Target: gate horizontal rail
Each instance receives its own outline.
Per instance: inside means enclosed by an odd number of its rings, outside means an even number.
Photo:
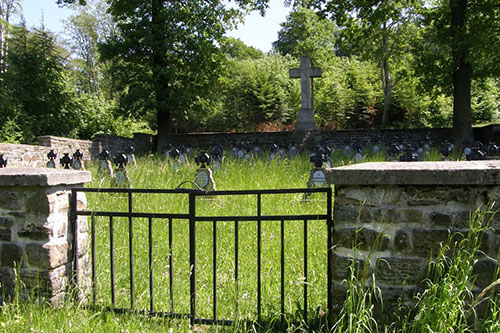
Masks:
[[[261,278],[262,268],[262,221],[274,221],[280,223],[280,299],[281,317],[285,312],[285,221],[303,221],[303,272],[304,276],[303,291],[303,320],[308,321],[308,221],[325,220],[327,227],[327,305],[328,313],[331,313],[332,306],[330,289],[331,285],[331,259],[333,226],[332,217],[332,188],[325,188],[212,191],[208,192],[188,189],[138,189],[98,188],[72,188],[71,211],[70,218],[75,236],[78,229],[78,216],[91,217],[90,239],[91,253],[91,272],[92,302],[95,307],[97,303],[96,234],[96,217],[109,217],[110,274],[111,308],[116,312],[126,312],[131,311],[164,317],[189,319],[192,324],[232,325],[234,320],[218,318],[217,299],[217,222],[234,222],[234,279],[236,283],[236,295],[237,297],[239,288],[239,222],[254,221],[257,225],[257,321],[261,321],[262,307],[262,282]],[[174,307],[172,232],[172,220],[189,220],[189,225],[190,309],[189,313],[175,313]],[[196,255],[196,222],[212,222],[212,291],[213,295],[212,318],[201,318],[197,317]],[[153,271],[153,219],[168,219],[169,279],[170,312],[155,311]],[[149,309],[135,309],[134,260],[133,246],[134,242],[133,229],[133,221],[138,218],[148,219],[149,295]],[[321,193],[326,195],[326,214],[266,215],[262,215],[262,197],[267,195],[286,194],[306,194]],[[114,254],[114,218],[128,218],[128,248],[130,308],[116,308]],[[257,197],[255,215],[207,216],[196,216],[196,198],[223,196],[240,196],[242,195],[253,195]],[[189,200],[189,213],[137,212],[133,210],[133,194],[180,194],[187,195]],[[78,193],[118,193],[127,194],[127,211],[105,211],[77,210]],[[78,251],[74,251],[73,266],[75,279],[79,277]],[[78,249],[78,239],[74,237],[74,248]],[[236,296],[236,312],[238,314],[238,301]]]

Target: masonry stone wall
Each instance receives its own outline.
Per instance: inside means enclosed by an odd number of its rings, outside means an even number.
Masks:
[[[64,153],[70,153],[70,157],[78,148],[83,154],[83,160],[87,161],[98,155],[99,151],[97,147],[93,141],[73,139],[51,136],[42,136],[37,138],[40,146],[51,147],[49,148],[53,149],[62,157]]]
[[[8,161],[8,167],[33,167],[37,168],[41,167],[45,167],[48,160],[47,155],[52,148],[57,154],[57,163],[64,153],[69,153],[70,157],[78,148],[83,154],[83,161],[89,161],[98,152],[95,148],[95,144],[91,141],[73,139],[50,136],[43,136],[38,138],[39,145],[10,144],[6,143],[0,143],[0,154],[4,154]]]
[[[73,275],[73,240],[74,236],[73,227],[69,223],[71,187],[82,187],[84,183],[89,182],[91,177],[89,172],[65,170],[25,168],[5,168],[0,173],[0,298],[12,298],[17,290],[22,297],[41,297],[56,306],[62,304],[70,287],[69,282]],[[89,283],[89,241],[87,219],[79,216],[78,227],[79,284],[77,287],[82,298],[88,293]],[[79,195],[77,204],[80,210],[86,207],[85,195]],[[20,283],[21,288],[16,288],[16,281]]]
[[[465,162],[379,163],[370,163],[333,169],[327,177],[328,181],[335,184],[334,225],[332,268],[332,296],[335,304],[342,304],[345,297],[346,287],[344,280],[348,277],[350,264],[354,258],[360,267],[369,267],[369,276],[374,273],[376,284],[383,294],[383,315],[396,314],[401,302],[411,305],[417,292],[422,291],[423,282],[427,275],[429,261],[452,236],[457,241],[468,232],[470,214],[480,207],[486,208],[488,204],[499,199],[500,161],[490,161],[482,163]],[[493,281],[500,242],[500,218],[493,219],[492,228],[482,235],[481,256],[474,268],[474,274],[478,275],[474,289],[478,292]]]
[[[452,137],[451,128],[433,129],[428,129],[404,129],[320,131],[306,137],[298,137],[295,132],[226,133],[211,133],[173,134],[170,143],[175,146],[185,145],[195,148],[206,149],[215,143],[222,144],[225,148],[229,148],[241,142],[257,143],[264,148],[274,143],[286,143],[293,141],[300,144],[308,141],[316,144],[320,140],[327,143],[336,148],[342,147],[347,143],[358,141],[364,144],[389,144],[395,141],[402,142],[410,142],[424,139],[428,139],[436,145]],[[129,138],[107,135],[96,135],[92,141],[71,139],[52,136],[42,136],[38,138],[39,146],[0,143],[0,153],[6,156],[11,166],[45,167],[47,160],[46,154],[53,148],[60,158],[65,153],[73,154],[79,148],[85,161],[97,159],[100,152],[106,149],[110,151],[112,156],[122,152],[129,146],[134,146],[136,155],[147,155],[156,151],[154,135],[139,133],[135,133],[133,138]],[[482,127],[474,128],[474,137],[485,143],[494,142],[500,145],[500,125],[489,125]]]
[[[256,143],[263,147],[269,146],[274,143],[286,143],[293,141],[300,144],[306,141],[318,142],[323,141],[328,143],[333,147],[343,147],[352,142],[358,141],[364,144],[390,144],[396,141],[400,142],[421,140],[427,138],[433,142],[438,143],[451,138],[451,129],[446,128],[442,129],[414,129],[358,130],[319,131],[311,135],[304,137],[298,137],[295,132],[270,132],[248,133],[210,133],[188,134],[177,134],[172,136],[172,145],[187,145],[193,147],[208,148],[214,143],[218,143],[223,145],[228,148],[241,142],[245,142]]]
[[[8,167],[45,167],[47,160],[47,154],[51,148],[31,145],[14,144],[0,143],[0,151],[8,161]]]
[[[118,153],[123,153],[126,147],[133,146],[135,151],[135,155],[144,155],[152,153],[155,149],[154,144],[154,136],[152,135],[140,133],[134,133],[134,138],[129,138],[107,135],[96,135],[94,138],[94,144],[98,152],[105,150],[109,150],[112,156]]]

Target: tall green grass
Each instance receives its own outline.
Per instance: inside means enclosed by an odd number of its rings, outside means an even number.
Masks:
[[[199,327],[195,330],[222,331],[308,331],[365,332],[382,331],[423,332],[474,331],[496,332],[499,328],[500,306],[493,286],[481,299],[481,304],[488,304],[487,319],[476,319],[472,306],[474,298],[469,288],[474,279],[471,265],[477,256],[481,232],[487,228],[483,211],[477,211],[471,218],[471,231],[461,240],[450,239],[451,243],[445,246],[430,267],[426,290],[418,296],[416,304],[403,322],[388,326],[378,322],[373,313],[373,300],[378,296],[376,287],[365,289],[368,270],[359,270],[353,259],[347,284],[346,300],[337,316],[328,325],[326,317],[326,227],[323,222],[309,223],[309,290],[309,321],[305,322],[302,317],[303,264],[301,260],[303,250],[302,221],[285,222],[286,282],[286,316],[282,317],[280,311],[279,223],[263,222],[263,265],[262,269],[263,293],[263,327],[252,321],[256,319],[256,225],[250,222],[239,222],[240,251],[238,293],[234,279],[234,222],[218,222],[217,227],[217,262],[218,318],[250,320],[239,322],[237,327]],[[2,306],[0,314],[0,330],[12,332],[125,331],[189,331],[188,321],[145,317],[138,314],[117,315],[104,309],[110,304],[109,237],[109,221],[105,218],[96,218],[97,293],[97,309],[90,310],[70,301],[61,309],[55,310],[40,302],[18,300]],[[227,158],[223,170],[213,173],[218,190],[286,188],[305,188],[311,166],[305,154],[296,159],[277,161],[258,159],[249,162]],[[134,188],[174,188],[183,182],[193,180],[196,166],[192,164],[176,171],[170,163],[152,155],[140,160],[137,168],[129,168],[131,183]],[[198,316],[210,318],[212,314],[212,224],[202,222],[197,225],[197,264]],[[175,311],[189,313],[189,282],[188,225],[187,221],[173,220],[173,240]],[[171,311],[168,289],[169,275],[168,220],[154,219],[153,224],[153,239],[155,296],[155,311]],[[134,257],[135,309],[149,309],[149,280],[147,219],[134,219]],[[115,218],[114,223],[115,245],[116,294],[118,307],[129,307],[128,219]],[[326,203],[320,195],[305,198],[295,195],[280,195],[263,199],[263,214],[289,214],[326,213]],[[199,215],[234,215],[256,214],[254,197],[242,196],[197,201]],[[187,197],[180,195],[139,195],[134,195],[133,208],[136,212],[173,212],[186,213],[188,209]],[[124,194],[87,194],[89,209],[123,211],[128,210]],[[89,187],[111,187],[110,177],[98,175],[96,165],[91,165],[93,180]],[[353,164],[353,157],[336,152],[333,159],[335,166]],[[365,156],[365,161],[385,161],[384,154]],[[430,152],[428,159],[440,159],[439,154]],[[237,298],[239,307],[235,308]]]
[[[238,222],[239,252],[239,276],[237,285],[235,279],[235,222],[217,222],[217,314],[220,319],[255,320],[257,305],[257,227],[256,222]],[[227,159],[221,171],[215,172],[214,176],[218,189],[304,188],[309,175],[310,165],[306,156],[291,160],[269,161],[265,159],[246,161]],[[280,315],[280,221],[262,221],[262,318],[270,322]],[[304,274],[302,254],[304,250],[303,221],[285,221],[285,312],[292,316],[302,313]],[[308,301],[311,315],[324,316],[326,305],[326,224],[322,221],[309,221],[308,226]],[[197,226],[197,315],[202,318],[211,318],[213,299],[212,289],[213,245],[212,238],[213,222],[199,222]],[[190,272],[188,247],[189,221],[173,220],[172,225],[174,272],[174,313],[189,313],[189,280]],[[193,164],[176,171],[170,163],[147,157],[140,162],[141,167],[130,169],[130,177],[134,188],[174,188],[182,183],[193,179],[196,168]],[[169,312],[172,308],[169,293],[169,275],[168,220],[154,219],[153,224],[153,239],[155,295],[155,311]],[[135,309],[148,309],[149,301],[148,236],[146,219],[134,219],[134,257]],[[129,296],[128,219],[115,218],[114,223],[114,243],[116,299],[116,307],[129,307],[130,301]],[[305,200],[302,194],[287,195],[262,196],[262,215],[326,214],[326,196],[312,195]],[[237,196],[201,198],[197,200],[197,216],[235,216],[256,215],[256,196]],[[98,304],[110,304],[110,270],[109,221],[105,218],[96,218],[97,250]],[[135,194],[133,200],[133,212],[188,213],[187,195]],[[127,211],[127,202],[124,195],[97,194],[88,194],[89,209]],[[107,180],[96,179],[91,186],[102,186]],[[298,317],[284,319],[297,322],[302,318]]]
[[[473,285],[476,278],[473,273],[473,268],[480,254],[481,242],[484,234],[490,227],[491,218],[496,214],[490,207],[481,207],[471,213],[469,223],[469,230],[466,235],[457,233],[450,235],[448,242],[441,249],[436,258],[429,264],[428,275],[424,292],[416,296],[417,304],[406,320],[403,327],[403,332],[475,332],[481,326],[489,332],[495,332],[489,329],[498,327],[498,303],[494,294],[490,295],[486,312],[488,313],[486,320],[470,315],[476,313],[476,307],[478,303],[474,301]],[[490,328],[486,327],[490,322]]]

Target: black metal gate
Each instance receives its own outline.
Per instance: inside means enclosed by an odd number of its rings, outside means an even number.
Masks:
[[[218,223],[234,223],[234,260],[235,308],[238,315],[238,282],[241,274],[239,269],[240,243],[239,223],[248,221],[256,224],[256,266],[255,275],[256,307],[253,311],[258,323],[262,318],[262,222],[271,221],[280,225],[279,239],[280,247],[279,253],[280,279],[280,314],[285,314],[285,221],[300,221],[303,225],[303,259],[302,314],[304,321],[308,320],[308,222],[313,221],[325,221],[327,238],[319,241],[324,242],[327,264],[326,283],[324,287],[328,313],[332,310],[331,297],[331,259],[333,226],[332,217],[332,189],[326,188],[263,190],[219,191],[208,192],[186,189],[165,190],[161,189],[116,189],[80,188],[72,189],[71,210],[70,220],[75,234],[78,229],[78,216],[90,216],[90,229],[91,305],[102,305],[97,291],[98,280],[96,242],[96,226],[103,220],[107,222],[106,231],[110,235],[105,248],[109,247],[109,266],[105,269],[109,284],[109,308],[116,312],[136,311],[151,315],[190,319],[190,324],[207,324],[232,325],[239,317],[227,318],[219,318],[217,298],[218,251]],[[174,257],[172,253],[173,223],[183,220],[189,223],[189,313],[174,312]],[[212,259],[212,309],[210,318],[201,318],[197,313],[197,273],[198,275],[196,241],[198,225],[203,222],[212,224]],[[154,281],[153,220],[169,221],[163,227],[168,228],[168,277],[169,311],[155,311],[155,288],[168,288]],[[263,197],[287,194],[310,196],[321,196],[326,205],[322,214],[262,215]],[[147,220],[147,247],[148,267],[149,303],[146,308],[137,308],[134,275],[137,271],[134,252],[134,224],[143,219]],[[128,291],[130,307],[117,306],[115,279],[116,250],[114,225],[117,218],[128,220],[128,244],[122,245],[128,252]],[[255,213],[250,215],[212,216],[200,216],[197,212],[197,199],[205,200],[229,196],[246,196],[255,197]],[[147,194],[156,195],[173,194],[188,197],[188,211],[183,213],[141,212],[134,208],[134,196]],[[99,193],[99,195],[120,195],[127,198],[125,211],[106,211],[78,210],[78,193]],[[78,251],[74,251],[74,276],[78,278]],[[74,236],[74,250],[79,248],[78,239]]]

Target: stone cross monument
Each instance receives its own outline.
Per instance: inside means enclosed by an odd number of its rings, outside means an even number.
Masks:
[[[322,73],[321,68],[311,68],[311,61],[309,56],[301,56],[300,61],[300,68],[289,69],[289,74],[290,78],[301,78],[301,108],[298,114],[298,121],[296,127],[296,132],[304,132],[317,129],[314,119],[313,102],[313,77],[321,77]]]

